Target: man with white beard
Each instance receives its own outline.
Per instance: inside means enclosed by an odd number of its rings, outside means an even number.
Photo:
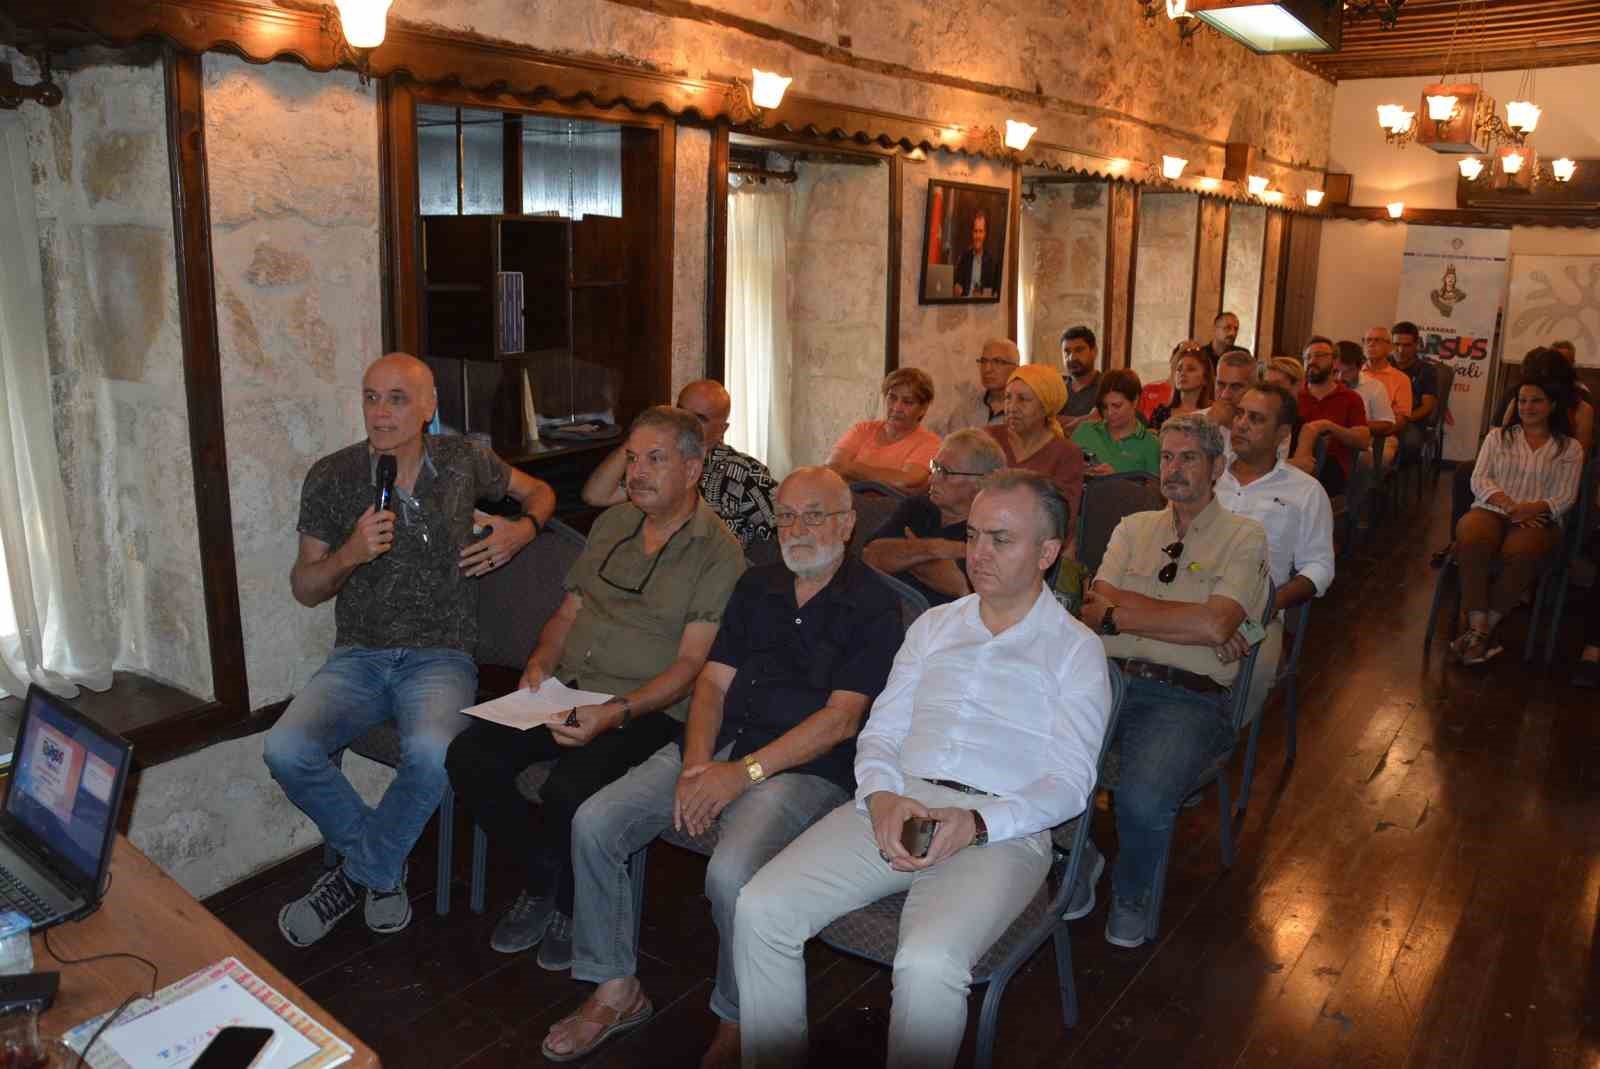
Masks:
[[[779,486],[774,513],[783,562],[747,570],[728,601],[716,641],[696,682],[681,743],[673,741],[580,806],[572,825],[576,885],[572,977],[599,985],[578,1010],[552,1027],[542,1046],[545,1057],[565,1062],[648,1020],[653,1010],[637,978],[636,918],[626,866],[629,857],[670,826],[697,835],[718,824],[719,840],[707,870],[705,889],[720,936],[717,981],[709,1003],[720,1024],[702,1066],[735,1066],[740,1049],[738,992],[730,954],[738,892],[755,872],[813,822],[848,799],[854,789],[855,735],[887,676],[902,633],[897,597],[861,563],[844,555],[856,520],[848,486],[836,473],[822,466],[797,469]]]

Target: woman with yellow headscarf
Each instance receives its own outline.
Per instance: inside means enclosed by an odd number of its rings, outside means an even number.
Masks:
[[[1066,438],[1056,418],[1068,400],[1068,389],[1059,371],[1047,364],[1026,364],[1018,367],[1009,378],[1004,391],[1004,423],[984,428],[1002,447],[1008,466],[1027,469],[1045,475],[1060,489],[1076,516],[1083,485],[1085,462],[1082,450]]]

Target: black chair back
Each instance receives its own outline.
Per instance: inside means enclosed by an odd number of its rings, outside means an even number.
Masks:
[[[560,520],[551,519],[533,542],[500,568],[479,579],[478,638],[477,663],[521,670],[535,647],[541,629],[565,598],[564,579],[585,548],[585,538]]]
[[[1077,534],[1077,558],[1090,575],[1098,570],[1113,532],[1124,517],[1135,513],[1160,510],[1165,507],[1158,477],[1151,473],[1139,471],[1090,478],[1086,480],[1078,511]]]
[[[905,499],[907,495],[889,486],[875,482],[858,482],[851,484],[853,504],[856,514],[856,521],[848,549],[851,554],[859,556],[863,546],[883,525]]]
[[[880,570],[872,568],[873,575],[896,593],[900,600],[901,607],[902,629],[907,630],[917,618],[930,607],[925,596],[905,582]]]

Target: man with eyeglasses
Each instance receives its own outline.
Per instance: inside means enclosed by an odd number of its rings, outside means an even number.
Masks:
[[[451,784],[475,819],[502,847],[514,851],[521,865],[523,888],[499,921],[490,942],[494,950],[513,954],[542,943],[537,963],[554,972],[570,967],[573,900],[571,820],[578,807],[590,796],[676,737],[688,712],[688,694],[711,649],[728,597],[746,565],[739,544],[697,491],[705,451],[700,422],[685,410],[657,405],[636,417],[626,441],[628,502],[608,509],[595,520],[585,549],[565,579],[566,598],[543,627],[520,684],[534,690],[550,677],[582,690],[614,695],[607,703],[577,707],[527,731],[479,720],[454,740],[445,758]],[[519,793],[515,779],[530,763],[556,760],[536,806]]]
[[[712,379],[698,379],[684,386],[678,394],[677,407],[690,413],[700,422],[707,446],[699,486],[701,496],[717,512],[743,546],[769,541],[773,536],[773,495],[777,484],[765,464],[725,443],[732,403],[731,396],[722,384]],[[607,508],[628,500],[625,485],[626,447],[619,447],[591,472],[580,493],[584,502],[592,507]]]
[[[1007,381],[1020,362],[1020,355],[1015,343],[1003,338],[995,338],[985,342],[977,359],[978,385],[958,384],[956,390],[957,399],[952,410],[945,418],[939,430],[941,437],[946,437],[963,428],[980,428],[1004,421],[1004,393]]]
[[[1123,668],[1128,685],[1118,722],[1119,776],[1114,804],[1120,850],[1114,866],[1106,940],[1117,947],[1137,947],[1146,940],[1159,867],[1179,806],[1203,770],[1234,745],[1231,717],[1232,691],[1243,653],[1257,640],[1270,585],[1267,535],[1258,521],[1227,511],[1212,490],[1224,470],[1222,430],[1197,412],[1170,418],[1161,431],[1160,478],[1168,508],[1125,516],[1113,533],[1083,609],[1083,622],[1101,633],[1106,653]]]
[[[826,815],[753,876],[738,899],[733,952],[741,994],[742,1064],[749,1069],[806,1065],[807,1028],[805,942],[838,916],[896,892],[907,892],[899,923],[886,1065],[894,1069],[944,1069],[955,1064],[965,1030],[973,965],[1038,892],[1052,863],[1051,828],[1085,811],[1111,704],[1107,662],[1093,635],[1061,606],[1044,579],[1065,544],[1069,508],[1057,486],[1039,473],[1011,468],[989,475],[973,505],[968,527],[968,563],[975,594],[924,613],[913,623],[856,743],[854,798]]]
[[[426,434],[438,404],[431,370],[413,355],[391,352],[367,367],[360,392],[367,439],[319,459],[306,475],[300,504],[298,553],[289,578],[294,598],[310,608],[334,598],[337,632],[334,651],[267,734],[263,757],[273,777],[343,858],[341,864],[318,878],[308,893],[283,907],[277,919],[281,933],[295,947],[313,944],[364,901],[364,918],[370,930],[384,934],[406,928],[412,915],[405,879],[407,856],[444,793],[446,747],[468,723],[461,711],[477,693],[477,578],[499,568],[533,539],[555,509],[551,489],[463,437]],[[395,723],[407,756],[376,807],[363,802],[330,755],[386,720]],[[521,505],[521,516],[491,519],[481,536],[474,538],[474,502],[510,496]]]
[[[930,465],[931,477],[925,493],[905,499],[861,550],[865,563],[903,580],[923,594],[932,606],[947,602],[972,592],[965,570],[966,522],[983,477],[1006,466],[1003,451],[993,438],[976,429],[964,429],[946,437]]]
[[[748,879],[804,829],[851,796],[856,732],[886,679],[903,631],[897,597],[866,566],[844,554],[855,522],[850,489],[840,476],[824,466],[794,471],[779,487],[776,518],[782,562],[752,568],[741,578],[727,605],[715,642],[695,686],[684,733],[582,805],[573,824],[576,905],[572,978],[599,985],[579,1009],[549,1030],[544,1053],[564,1061],[647,1019],[651,1006],[637,977],[636,910],[627,873],[628,858],[670,826],[696,836],[716,827],[718,839],[706,872],[705,890],[719,935],[718,968],[710,1002],[720,1025],[702,1066],[737,1066],[739,1054],[739,990],[730,956],[736,900]]]

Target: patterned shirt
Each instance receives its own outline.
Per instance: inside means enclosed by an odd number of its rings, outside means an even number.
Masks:
[[[424,436],[424,459],[411,494],[396,488],[394,542],[390,550],[354,570],[336,597],[337,647],[390,648],[451,648],[473,653],[477,640],[477,586],[459,570],[458,553],[472,539],[472,511],[478,498],[500,500],[510,485],[511,469],[493,453],[459,436]],[[376,456],[364,440],[321,459],[310,468],[303,485],[298,530],[336,550],[348,539],[362,513],[374,503]]]
[[[721,518],[743,547],[770,540],[775,530],[773,499],[777,484],[767,467],[759,461],[723,443],[717,443],[707,451],[700,483],[701,496]]]

